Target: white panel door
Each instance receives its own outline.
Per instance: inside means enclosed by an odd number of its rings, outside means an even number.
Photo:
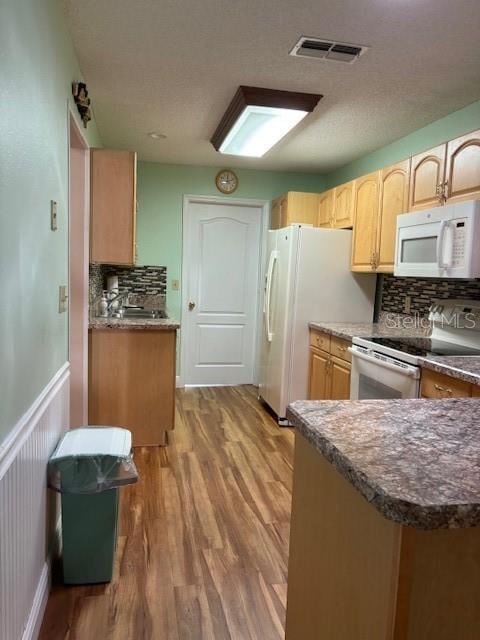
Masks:
[[[219,203],[189,202],[186,214],[185,244],[187,271],[187,308],[183,310],[185,349],[185,367],[184,378],[187,385],[215,385],[247,384],[253,382],[255,354],[260,255],[261,221],[262,207],[242,206]]]

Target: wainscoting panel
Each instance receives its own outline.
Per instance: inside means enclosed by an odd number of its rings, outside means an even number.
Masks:
[[[59,438],[69,424],[69,368],[67,363],[60,369],[35,402],[15,427],[0,449],[0,639],[5,640],[29,640],[37,636],[48,595],[49,583],[48,555],[52,544],[58,518],[58,500],[46,488],[46,473],[47,461]]]

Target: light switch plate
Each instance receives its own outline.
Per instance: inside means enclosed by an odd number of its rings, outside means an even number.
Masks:
[[[56,231],[58,227],[57,217],[58,213],[58,204],[56,201],[52,200],[51,199],[50,218],[51,230]]]
[[[172,290],[177,291],[179,290],[179,280],[177,279],[172,279],[171,285],[172,289]]]
[[[67,312],[68,308],[68,293],[67,286],[65,285],[61,285],[60,284],[59,289],[58,312],[61,313]]]

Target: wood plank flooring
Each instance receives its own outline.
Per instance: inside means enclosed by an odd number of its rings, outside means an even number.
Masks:
[[[137,448],[135,459],[142,480],[138,484],[122,490],[122,519],[114,580],[108,585],[77,587],[54,586],[49,599],[39,640],[271,640],[284,638],[284,629],[293,450],[293,431],[279,428],[257,400],[255,387],[244,386],[177,390],[176,426],[167,448]]]

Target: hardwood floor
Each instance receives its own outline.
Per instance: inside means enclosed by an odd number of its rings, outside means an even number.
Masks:
[[[201,388],[177,391],[176,427],[167,448],[136,449],[135,459],[142,481],[122,491],[122,517],[114,580],[108,585],[81,587],[54,586],[50,596],[39,640],[182,640],[186,639],[239,640],[270,640],[283,638],[285,608],[293,449],[293,431],[280,428],[256,400],[256,388],[246,387]]]

